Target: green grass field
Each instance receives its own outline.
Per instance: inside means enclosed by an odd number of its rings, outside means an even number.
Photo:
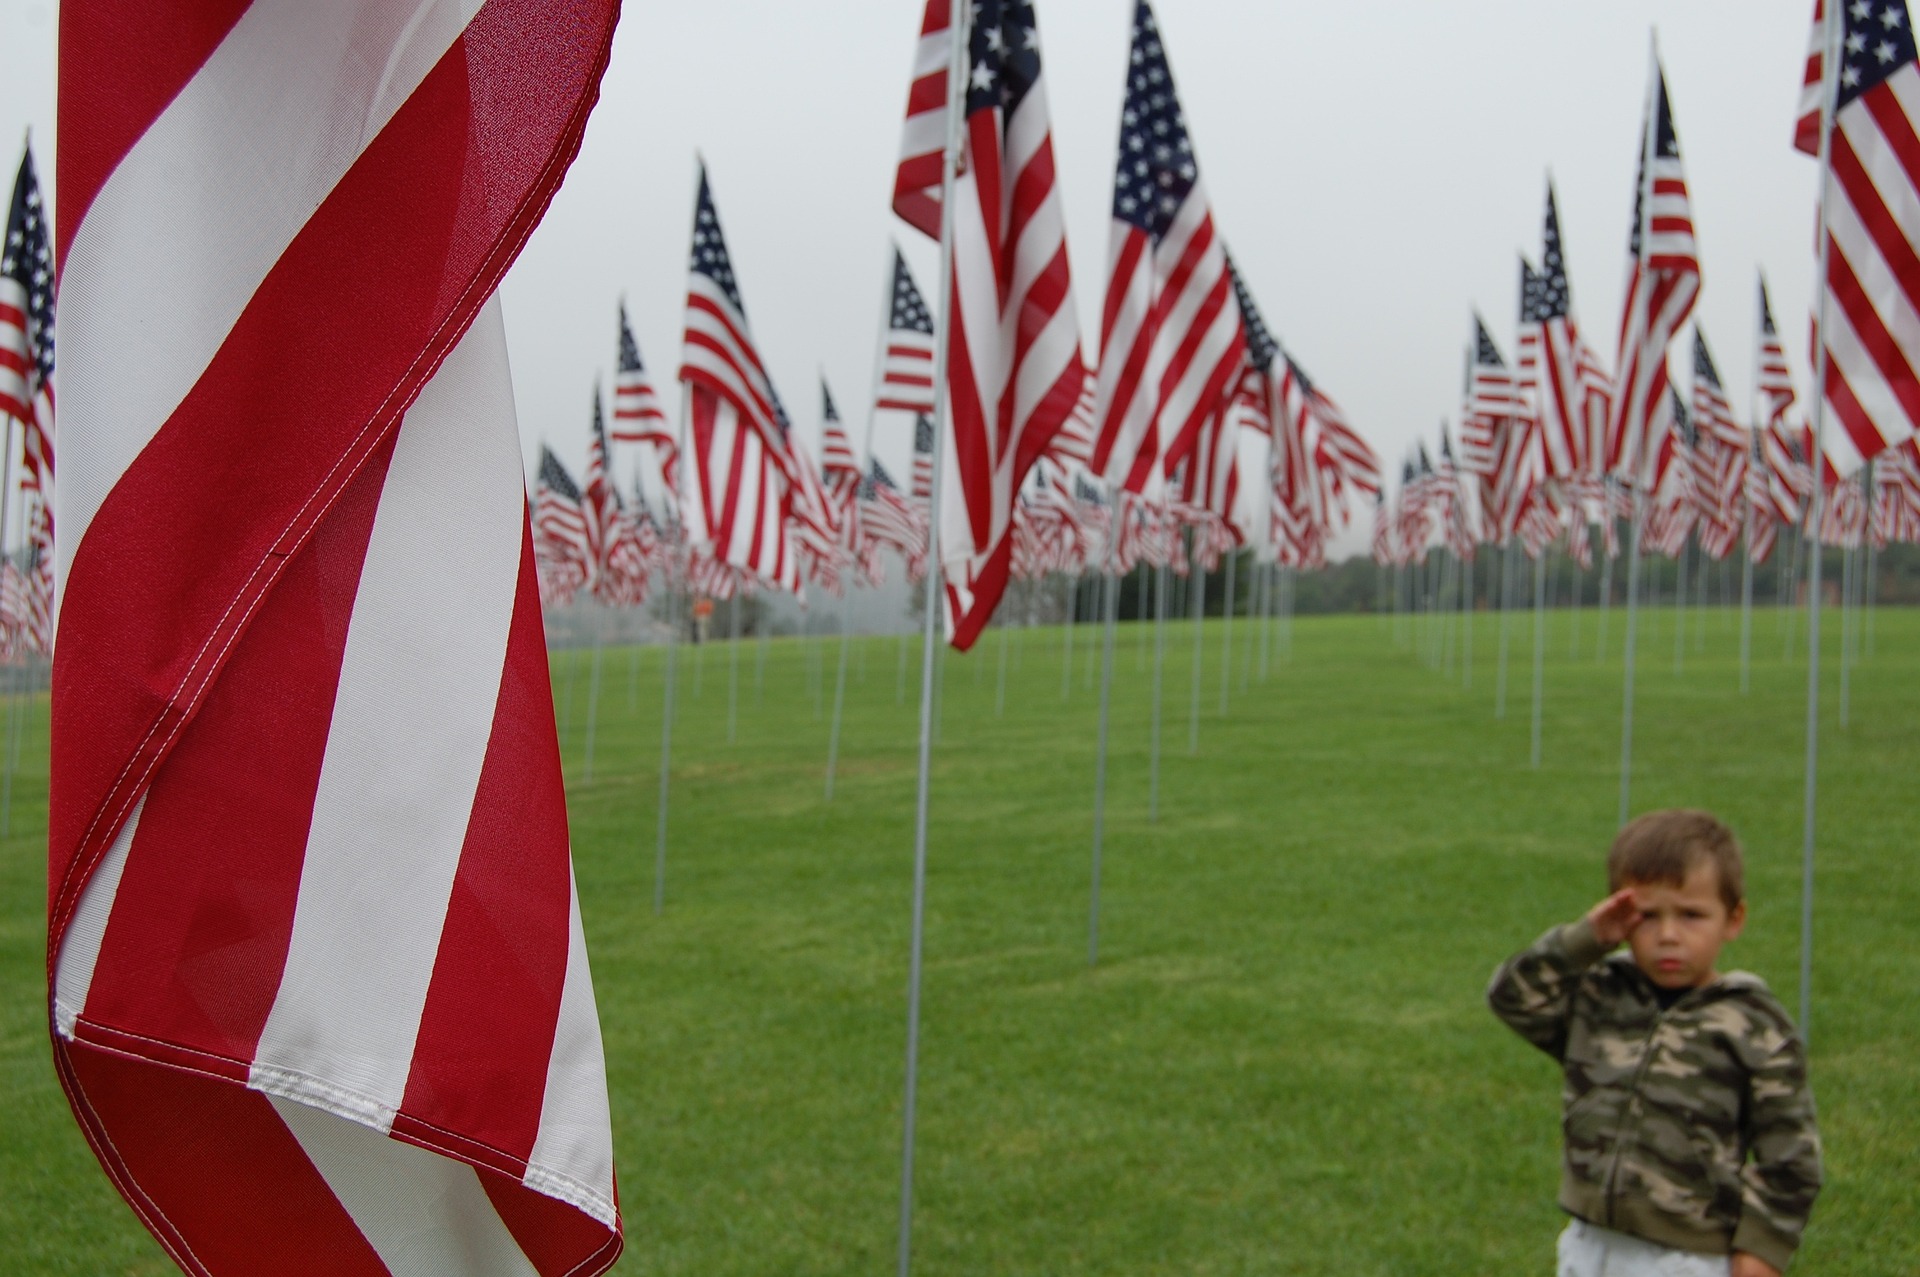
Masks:
[[[1087,967],[1087,912],[1096,701],[1088,683],[1095,630],[1081,628],[1066,701],[1059,629],[1013,633],[1004,715],[995,714],[1000,636],[947,665],[932,804],[915,1260],[920,1274],[1315,1274],[1450,1277],[1550,1272],[1556,1213],[1558,1073],[1485,1011],[1481,989],[1498,960],[1598,898],[1617,799],[1623,616],[1612,612],[1612,660],[1596,658],[1597,613],[1549,616],[1543,766],[1528,768],[1531,618],[1515,621],[1507,714],[1494,718],[1496,621],[1480,618],[1468,690],[1456,645],[1449,676],[1373,616],[1301,620],[1267,676],[1239,689],[1251,626],[1238,622],[1230,711],[1221,715],[1221,625],[1207,625],[1199,753],[1188,754],[1191,623],[1169,624],[1161,814],[1146,814],[1149,685],[1138,627],[1122,626],[1117,647],[1101,963]],[[556,654],[578,876],[606,1042],[628,1247],[619,1274],[874,1274],[892,1271],[898,1186],[915,755],[914,703],[898,703],[895,639],[855,642],[836,800],[821,799],[836,642],[773,641],[760,682],[754,643],[741,649],[737,742],[727,742],[728,649],[682,650],[666,912],[652,912],[661,657],[606,652],[591,782],[582,759],[590,653]],[[1883,610],[1853,682],[1850,726],[1837,727],[1838,612],[1828,615],[1812,1062],[1830,1173],[1797,1273],[1875,1277],[1920,1272],[1920,901],[1912,779],[1920,757],[1920,612]],[[1676,674],[1672,612],[1656,611],[1642,630],[1635,806],[1706,805],[1734,823],[1748,851],[1752,923],[1728,955],[1796,1006],[1805,669],[1771,610],[1755,616],[1752,694],[1738,694],[1734,612],[1692,619]],[[11,1273],[157,1274],[170,1270],[91,1160],[51,1076],[44,1022],[44,700],[36,707],[0,868],[1,1269]]]

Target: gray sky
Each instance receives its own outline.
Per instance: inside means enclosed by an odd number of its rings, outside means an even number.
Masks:
[[[1804,393],[1816,171],[1789,143],[1812,6],[1805,0],[1477,0],[1309,5],[1253,0],[1162,0],[1156,10],[1216,217],[1271,326],[1394,470],[1405,448],[1457,407],[1470,306],[1478,305],[1511,358],[1518,252],[1537,254],[1546,173],[1556,178],[1574,306],[1594,348],[1613,362],[1651,31],[1657,26],[1702,250],[1704,287],[1698,311],[1735,404],[1751,401],[1756,268],[1767,269],[1777,319]],[[934,247],[892,219],[888,205],[919,0],[627,2],[608,74],[578,162],[503,287],[521,429],[530,459],[545,438],[575,472],[584,464],[592,383],[612,373],[615,301],[624,293],[645,362],[669,402],[674,401],[696,149],[704,153],[755,337],[803,436],[817,441],[817,376],[825,371],[858,447],[864,433],[890,236],[899,238],[931,298]],[[1093,361],[1131,0],[1039,0],[1039,20],[1083,339]],[[45,0],[0,0],[0,25],[12,53],[0,85],[0,140],[31,124],[45,177],[51,178],[54,7]],[[904,471],[911,435],[898,419],[878,423],[874,449],[896,473]],[[1692,363],[1683,350],[1673,364],[1683,386]],[[1359,549],[1364,527],[1339,542]]]

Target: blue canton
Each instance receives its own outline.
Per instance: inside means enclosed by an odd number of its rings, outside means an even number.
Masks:
[[[1124,101],[1113,210],[1115,218],[1143,230],[1156,244],[1162,239],[1198,178],[1197,165],[1164,50],[1150,7],[1142,0],[1136,10],[1126,96]]]
[[[1842,108],[1916,59],[1916,45],[1905,0],[1848,0],[1844,13],[1838,107]]]

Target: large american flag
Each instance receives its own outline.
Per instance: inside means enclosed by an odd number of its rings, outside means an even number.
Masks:
[[[49,228],[30,147],[24,152],[13,188],[4,242],[0,244],[0,414],[18,420],[23,430],[24,487],[44,491],[52,467],[55,275]],[[38,548],[50,552],[50,544]]]
[[[933,317],[908,268],[904,255],[895,247],[887,322],[882,338],[880,366],[875,409],[928,413],[934,412],[935,339]]]
[[[619,304],[615,378],[614,383],[612,440],[639,443],[648,446],[650,457],[664,486],[671,492],[677,482],[678,445],[672,427],[643,363],[623,303]]]
[[[1081,389],[1083,373],[1034,7],[1028,0],[975,0],[967,23],[962,164],[954,183],[951,215],[952,289],[946,389],[952,427],[939,442],[944,451],[939,549],[955,648],[968,649],[988,622],[1007,584],[1013,505],[1027,474],[1070,414]],[[930,205],[926,190],[910,189],[918,162],[905,157],[896,180],[895,210],[912,225],[928,230],[922,215]],[[920,111],[920,79],[911,92],[903,151],[935,120],[944,137],[946,78],[937,72],[941,106]],[[930,0],[923,21],[922,50],[949,22],[944,0]],[[937,163],[929,171],[935,185],[941,174]]]
[[[534,550],[543,565],[550,565],[556,581],[567,583],[566,594],[591,581],[596,555],[594,529],[579,485],[551,449],[543,443],[531,506]]]
[[[1542,255],[1537,287],[1524,295],[1520,318],[1522,347],[1536,350],[1537,371],[1534,383],[1533,415],[1540,432],[1548,478],[1565,478],[1584,473],[1588,467],[1589,441],[1586,434],[1577,352],[1579,344],[1559,228],[1555,192],[1549,183],[1544,221]]]
[[[698,180],[680,380],[688,385],[689,444],[679,487],[688,542],[720,564],[756,574],[780,588],[798,592],[800,581],[798,559],[789,537],[791,459],[786,418],[754,344],[704,166]]]
[[[123,0],[63,8],[59,33],[61,445],[54,485],[59,619],[53,674],[48,954],[54,1065],[95,1156],[162,1247],[186,1273],[600,1273],[621,1249],[603,1054],[576,895],[504,326],[495,291],[576,154],[610,49],[616,5],[585,0],[509,0],[424,8],[410,0],[232,5]]]
[[[1190,449],[1202,425],[1217,412],[1240,374],[1247,345],[1222,239],[1217,233],[1158,27],[1146,0],[1136,5],[1116,171],[1106,297],[1102,316],[1095,419],[1098,427],[1091,468],[1127,491],[1152,495]]]
[[[1667,348],[1697,302],[1701,277],[1688,191],[1663,72],[1656,64],[1648,104],[1648,124],[1643,134],[1629,248],[1629,266],[1616,369],[1616,383],[1607,430],[1607,469],[1639,484],[1661,442],[1652,430],[1669,385]]]
[[[1825,406],[1839,429],[1823,431],[1825,460],[1845,476],[1887,447],[1913,436],[1920,423],[1920,308],[1913,299],[1920,294],[1920,158],[1916,158],[1916,123],[1920,121],[1920,75],[1908,4],[1901,0],[1849,0],[1843,8],[1838,78],[1824,73],[1824,12],[1816,10],[1796,146],[1811,154],[1819,154],[1822,96],[1836,92],[1830,155],[1831,177],[1823,200],[1828,241],[1824,300],[1815,310],[1826,322],[1818,337],[1826,349]]]

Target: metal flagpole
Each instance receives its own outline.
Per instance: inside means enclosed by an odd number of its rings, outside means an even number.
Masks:
[[[1279,570],[1277,561],[1261,565],[1261,578],[1263,585],[1263,598],[1261,614],[1258,626],[1259,634],[1259,679],[1264,684],[1269,678],[1272,637],[1276,607],[1277,578]]]
[[[952,313],[953,196],[960,151],[969,5],[963,0],[950,0],[949,18],[952,42],[948,63],[946,143],[943,158],[939,276],[939,313],[935,359],[933,438],[928,515],[929,556],[925,581],[912,900],[903,1117],[901,1186],[897,1252],[897,1277],[908,1277],[910,1270],[914,1163],[931,753],[933,741],[937,618],[939,610],[940,524],[944,463],[943,432],[949,428],[947,391]]]
[[[840,738],[846,685],[851,624],[852,594],[850,587],[843,601],[841,637],[825,783],[825,801],[830,803],[833,798],[835,775]]]
[[[1568,603],[1570,626],[1570,640],[1569,653],[1570,659],[1577,659],[1580,624],[1581,590],[1581,573],[1578,559],[1570,553],[1568,558],[1570,582]],[[1584,528],[1580,532],[1584,536]]]
[[[1626,600],[1627,609],[1624,663],[1624,693],[1622,721],[1622,745],[1618,813],[1618,825],[1624,826],[1629,815],[1633,727],[1634,690],[1637,652],[1637,614],[1641,560],[1641,515],[1642,495],[1637,485],[1633,491]]]
[[[1150,592],[1148,563],[1143,556],[1139,562],[1138,591],[1138,601],[1136,621],[1139,627],[1138,640],[1136,646],[1136,672],[1145,672],[1146,666],[1148,601]],[[1117,526],[1111,535],[1118,536]],[[1115,520],[1119,516],[1116,509]]]
[[[671,566],[669,572],[667,609],[668,629],[662,719],[662,739],[658,798],[654,904],[655,914],[662,912],[664,900],[669,803],[669,786],[677,675],[678,632],[681,622],[677,605],[689,585],[691,546],[683,513],[676,521],[675,536],[681,542],[677,556],[682,578],[677,589]],[[684,459],[688,419],[690,415],[688,383],[682,382],[682,409],[676,455]]]
[[[1750,680],[1753,565],[1752,543],[1753,527],[1753,503],[1750,499],[1746,502],[1742,542],[1743,559],[1740,637],[1740,691],[1743,696],[1749,694]]]
[[[1853,606],[1853,597],[1856,575],[1857,553],[1849,535],[1841,548],[1842,575],[1840,597],[1841,621],[1841,639],[1839,657],[1838,725],[1843,732],[1850,726],[1850,678],[1852,650],[1855,636],[1856,612]]]
[[[597,710],[601,690],[605,612],[597,603],[594,607],[595,623],[594,647],[589,685],[589,702],[587,708],[584,747],[583,783],[591,783],[593,775],[593,763],[596,740]]]
[[[1610,545],[1605,549],[1603,573],[1600,586],[1598,626],[1598,636],[1596,648],[1596,661],[1604,662],[1608,655],[1609,619],[1611,586],[1615,555]],[[1610,509],[1606,515],[1609,525],[1608,530],[1612,535],[1610,542],[1617,539],[1616,521]]]
[[[1237,574],[1237,555],[1230,553],[1226,560],[1226,579],[1224,603],[1222,648],[1223,658],[1220,698],[1220,713],[1223,718],[1228,714],[1232,666],[1232,625],[1235,600],[1235,582]]]
[[[1170,564],[1164,561],[1156,567],[1156,587],[1154,593],[1154,651],[1150,739],[1149,822],[1157,822],[1159,769],[1163,704],[1163,680],[1167,602],[1170,579]]]
[[[1828,372],[1826,329],[1829,291],[1829,259],[1828,202],[1832,194],[1831,140],[1835,125],[1837,70],[1839,59],[1840,9],[1837,4],[1825,7],[1822,122],[1820,151],[1821,193],[1819,208],[1816,331],[1811,468],[1813,482],[1806,527],[1813,537],[1809,569],[1808,691],[1804,790],[1799,1029],[1803,1042],[1810,1042],[1814,871],[1817,795],[1818,700],[1820,672],[1821,558],[1818,535],[1822,489],[1821,476],[1825,422],[1824,403]]]
[[[1249,551],[1249,587],[1251,592],[1245,629],[1247,650],[1241,663],[1240,690],[1243,695],[1249,688],[1257,651],[1260,629],[1260,619],[1265,603],[1266,576],[1258,560],[1258,549]]]
[[[1078,574],[1063,575],[1064,613],[1064,641],[1062,695],[1063,702],[1070,700],[1074,646],[1074,629],[1078,598]]]
[[[1101,879],[1112,672],[1118,604],[1118,584],[1117,565],[1108,564],[1117,570],[1102,573],[1104,588],[1102,659],[1094,805],[1088,953],[1089,966],[1097,965],[1099,937]]]
[[[1475,591],[1475,559],[1462,559],[1461,571],[1464,587],[1460,600],[1462,613],[1462,660],[1463,690],[1471,690],[1473,665],[1473,641],[1477,618]],[[1473,544],[1469,538],[1468,545],[1471,550]]]
[[[641,645],[635,642],[630,649],[629,674],[628,712],[633,713],[637,708],[637,690]]]
[[[1676,582],[1673,607],[1675,623],[1674,669],[1677,676],[1682,673],[1685,642],[1686,620],[1687,568],[1691,537],[1690,532],[1688,538],[1683,541],[1676,559]]]
[[[1199,740],[1199,707],[1203,665],[1203,633],[1206,587],[1206,574],[1199,557],[1199,530],[1195,528],[1190,538],[1190,568],[1189,585],[1192,603],[1193,637],[1191,665],[1191,680],[1189,754],[1197,756]]]
[[[737,583],[729,599],[729,615],[731,632],[729,658],[729,684],[727,738],[729,744],[735,743],[737,732],[737,717],[739,682],[739,652],[741,635],[740,614],[740,602],[741,588]]]
[[[567,671],[559,714],[558,737],[563,742],[570,737],[571,712],[574,686],[578,662],[574,650],[570,647],[564,649]]]
[[[1647,495],[1643,478],[1651,472],[1641,458],[1630,458],[1634,468],[1630,518],[1632,522],[1627,597],[1628,608],[1623,687],[1622,744],[1617,825],[1624,826],[1629,816],[1632,763],[1632,730],[1637,649],[1638,589],[1641,560],[1643,512]],[[1657,45],[1650,48],[1650,79],[1642,153],[1638,207],[1643,224],[1638,229],[1645,232],[1644,220],[1650,213],[1652,193],[1652,170],[1657,144],[1657,110],[1653,95],[1660,82]],[[1644,233],[1637,237],[1644,248],[1647,239]],[[1648,440],[1642,445],[1651,449],[1653,442]]]
[[[0,432],[0,491],[0,562],[6,561],[6,544],[10,506],[14,419],[9,415],[4,418],[4,428]],[[15,768],[15,754],[9,753],[0,787],[0,837],[10,835],[12,793]],[[21,692],[13,671],[9,670],[7,701],[9,738],[12,738]],[[23,427],[22,444],[24,448],[25,436]]]
[[[1005,617],[994,622],[999,634],[999,646],[998,677],[996,693],[996,717],[1004,717],[1008,660],[1008,635]]]
[[[1501,548],[1499,568],[1500,576],[1500,613],[1498,630],[1499,640],[1495,716],[1497,720],[1504,719],[1507,699],[1507,677],[1511,608],[1513,588],[1513,538],[1508,536]]]
[[[1541,760],[1543,668],[1546,627],[1544,602],[1547,552],[1545,546],[1535,560],[1534,585],[1534,618],[1530,765],[1537,770]]]
[[[764,690],[766,662],[770,643],[769,626],[766,613],[763,609],[758,626],[755,679],[756,707],[762,703]]]

